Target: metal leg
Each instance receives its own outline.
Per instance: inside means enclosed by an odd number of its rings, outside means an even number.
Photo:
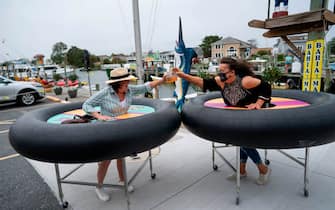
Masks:
[[[149,163],[150,171],[150,175],[152,179],[155,179],[156,175],[157,174],[153,173],[152,158],[151,150],[149,150]]]
[[[124,187],[125,193],[127,204],[127,209],[129,210],[130,208],[130,203],[128,191],[128,181],[127,176],[126,163],[125,158],[122,158],[122,168],[124,176]]]
[[[215,153],[234,171],[236,172],[236,205],[239,205],[240,197],[240,147],[238,146],[236,146],[236,164],[235,166],[231,163],[219,152],[218,148],[226,148],[231,146],[233,145],[227,145],[227,144],[223,146],[215,146],[215,144],[216,143],[212,142],[212,165],[214,170],[217,170],[218,167],[217,166],[215,163]]]
[[[150,162],[150,157],[148,154],[148,156],[142,164],[137,170],[134,174],[129,180],[128,184],[130,184],[134,181],[137,176],[143,169],[148,162]]]
[[[236,197],[236,205],[239,205],[240,195],[240,148],[238,145],[236,148],[236,194],[237,192]]]
[[[307,197],[309,196],[309,189],[308,191],[309,183],[309,153],[309,149],[307,146],[305,149],[305,160],[304,162],[299,160],[296,158],[281,150],[277,150],[281,153],[286,156],[300,165],[304,167],[304,196]]]
[[[305,148],[305,156],[304,173],[304,196],[307,197],[309,196],[309,192],[308,188],[309,184],[309,148]]]
[[[107,184],[103,184],[104,187],[109,187],[124,188],[127,202],[127,209],[130,209],[130,201],[129,196],[128,187],[149,161],[150,165],[150,170],[151,176],[154,180],[157,174],[153,173],[152,158],[151,150],[149,150],[149,154],[145,161],[144,162],[137,170],[133,176],[128,180],[126,167],[126,163],[125,158],[122,158],[122,168],[124,176],[124,186],[120,185]],[[72,174],[75,172],[85,164],[82,164],[78,166],[72,170],[62,178],[60,175],[59,167],[57,163],[55,163],[55,167],[57,183],[59,192],[59,198],[63,208],[67,208],[68,206],[68,202],[63,200],[65,198],[64,197],[61,184],[63,183],[70,184],[80,185],[91,186],[97,186],[97,182],[86,182],[71,180],[66,179]]]
[[[270,164],[270,160],[269,162],[267,155],[268,157],[268,152],[266,148],[264,151],[264,161],[265,165],[269,165]]]
[[[212,142],[212,164],[213,170],[217,170],[218,168],[218,167],[215,163],[215,151],[216,147],[215,149],[215,144],[216,143]]]
[[[62,190],[61,181],[60,173],[58,164],[57,163],[53,164],[55,165],[56,178],[58,187],[59,195],[59,197],[61,204],[63,208],[67,208],[68,206],[68,202],[63,200],[64,199],[64,195]]]

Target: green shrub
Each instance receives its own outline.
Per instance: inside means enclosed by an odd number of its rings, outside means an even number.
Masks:
[[[54,81],[59,81],[60,80],[64,78],[59,74],[53,74],[53,77]]]
[[[270,67],[272,68],[267,68],[263,73],[263,79],[271,84],[272,87],[273,85],[282,75],[281,71],[276,67]]]
[[[207,70],[199,69],[197,75],[198,76],[202,78],[203,79],[209,79],[210,77],[210,75],[208,71]]]
[[[78,79],[78,76],[74,73],[68,76],[68,78],[69,80],[74,81]]]

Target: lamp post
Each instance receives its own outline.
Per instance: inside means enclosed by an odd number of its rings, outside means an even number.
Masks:
[[[64,67],[65,81],[65,85],[67,88],[68,84],[68,80],[66,68],[67,62],[67,53],[65,53],[64,58],[64,65],[65,63]]]
[[[90,59],[89,61],[90,56],[88,51],[86,50],[83,51],[84,65],[86,70],[88,74],[88,78],[89,92],[91,97],[92,95],[91,85],[90,78],[89,70],[90,66]]]

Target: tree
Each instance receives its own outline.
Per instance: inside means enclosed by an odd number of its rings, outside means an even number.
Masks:
[[[111,61],[109,59],[105,58],[103,61],[103,64],[111,64]]]
[[[285,61],[285,55],[283,54],[278,54],[277,57],[277,61],[280,62],[281,62]]]
[[[222,39],[222,37],[215,35],[208,35],[210,36],[205,36],[203,40],[202,39],[202,43],[198,46],[201,48],[202,48],[204,57],[205,58],[211,57],[211,44],[217,41]]]
[[[271,55],[271,52],[268,50],[261,50],[257,52],[257,56],[258,55],[261,57],[265,55]]]
[[[100,62],[100,61],[99,57],[93,54],[90,54],[90,66],[93,67],[94,67],[94,64],[98,62]]]
[[[67,45],[65,43],[61,42],[57,42],[57,43],[53,45],[51,57],[51,59],[54,63],[58,64],[62,64],[64,62],[65,56],[65,52],[67,49]]]
[[[84,67],[84,50],[79,48],[75,46],[72,46],[68,51],[66,55],[67,56],[67,60],[68,64],[69,64],[75,67]],[[96,55],[90,54],[89,55],[89,61],[91,69],[93,66],[94,68],[94,63],[98,62],[101,60]]]
[[[72,65],[73,66],[78,68],[79,67],[83,67],[84,65],[83,59],[84,53],[83,55],[83,50],[74,46],[73,46],[68,50],[67,55],[67,60],[68,64]]]

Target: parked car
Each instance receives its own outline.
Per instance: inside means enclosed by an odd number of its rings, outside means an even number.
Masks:
[[[2,76],[0,76],[0,103],[2,103],[15,102],[26,106],[34,104],[36,101],[45,97],[45,93],[44,89],[40,83],[32,82],[15,81]]]

